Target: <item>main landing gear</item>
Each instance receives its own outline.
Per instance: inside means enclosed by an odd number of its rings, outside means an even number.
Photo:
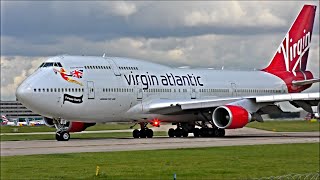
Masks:
[[[57,130],[56,132],[56,136],[55,136],[57,141],[68,141],[70,139],[70,135],[68,131],[67,130],[68,127],[66,125],[66,121],[58,119],[54,119],[53,121],[54,125],[55,126]]]
[[[152,138],[153,136],[153,130],[148,128],[147,125],[149,123],[146,123],[142,122],[144,123],[139,123],[141,128],[141,130],[135,129],[133,132],[133,137],[136,138]]]
[[[225,131],[224,129],[220,129],[213,125],[211,125],[211,127],[208,126],[204,123],[200,124],[196,124],[201,127],[200,129],[195,127],[195,123],[194,125],[185,123],[177,123],[177,127],[176,129],[170,128],[168,131],[168,136],[173,138],[174,137],[188,137],[189,132],[190,133],[193,133],[194,137],[224,137],[225,135]]]

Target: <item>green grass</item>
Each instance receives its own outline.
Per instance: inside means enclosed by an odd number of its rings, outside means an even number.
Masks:
[[[132,137],[132,132],[114,132],[110,133],[80,133],[77,134],[71,133],[71,138],[74,139],[94,139],[113,138],[121,138]],[[34,140],[55,140],[55,134],[39,134],[41,135],[36,134],[34,135],[1,135],[0,137],[1,141],[15,141]],[[158,131],[154,131],[154,136],[167,136],[167,132]]]
[[[119,152],[56,154],[1,157],[1,179],[88,179],[173,179],[173,174],[177,173],[177,179],[244,179],[284,175],[294,173],[300,174],[313,172],[314,173],[319,171],[319,143],[312,144],[293,144],[271,145],[241,146],[188,149],[139,151]],[[96,166],[100,166],[100,176],[95,176],[96,170]]]
[[[55,128],[51,128],[47,126],[43,125],[39,126],[1,126],[1,133],[19,133],[38,132],[55,132],[56,130]],[[108,123],[106,124],[97,124],[86,129],[86,131],[90,131],[109,130],[116,130],[129,129],[129,127],[133,124],[129,123]]]
[[[318,122],[313,122],[302,120],[304,121],[287,121],[281,120],[283,121],[266,121],[262,123],[256,122],[249,123],[246,127],[248,127],[266,130],[280,132],[305,132],[320,131],[320,123]]]

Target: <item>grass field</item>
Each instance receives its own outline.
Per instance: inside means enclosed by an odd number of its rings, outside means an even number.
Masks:
[[[313,122],[302,120],[304,121],[287,121],[281,120],[283,121],[266,121],[262,123],[256,122],[249,123],[246,127],[248,127],[266,130],[280,132],[305,132],[316,131],[320,131],[320,123],[318,122]]]
[[[55,132],[56,130],[55,128],[51,128],[47,126],[43,125],[39,126],[19,126],[1,126],[1,133],[19,133],[38,132]],[[86,131],[90,131],[107,130],[114,130],[129,129],[129,127],[133,124],[129,123],[118,123],[120,124],[114,123],[109,123],[105,124],[97,124],[86,129]],[[136,127],[138,127],[137,125]]]
[[[56,154],[48,155],[40,155],[1,157],[1,179],[73,179],[77,178],[86,179],[173,179],[173,174],[177,173],[177,179],[243,179],[276,176],[294,173],[300,174],[313,172],[314,173],[319,171],[319,143],[313,144],[294,144],[272,145],[243,146],[225,147],[188,149],[166,150],[140,151],[118,152],[91,153]],[[96,170],[96,166],[100,167],[99,175],[95,176]]]
[[[113,138],[119,138],[132,137],[132,132],[113,132],[111,133],[71,133],[71,138],[74,139],[94,139]],[[55,134],[39,134],[41,135],[35,134],[37,135],[1,135],[0,138],[1,141],[14,141],[33,140],[55,140]],[[158,131],[154,131],[154,136],[167,136],[167,132]]]

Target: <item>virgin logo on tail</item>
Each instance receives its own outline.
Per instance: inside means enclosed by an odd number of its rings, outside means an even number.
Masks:
[[[304,5],[302,9],[296,19],[287,33],[284,39],[277,50],[269,65],[262,70],[273,74],[277,74],[280,72],[289,72],[296,76],[296,71],[305,71],[307,63],[310,44],[311,44],[311,39],[316,9],[316,6],[312,5]]]
[[[290,71],[294,73],[295,73],[297,66],[300,65],[299,67],[301,67],[301,58],[309,48],[311,46],[309,46],[311,42],[311,33],[309,32],[306,33],[306,30],[303,30],[304,35],[294,43],[292,43],[293,39],[289,36],[289,32],[285,37],[284,42],[280,45],[277,51],[279,53],[283,55],[283,58],[285,62],[286,71]],[[292,63],[295,63],[292,69],[290,69],[290,62],[291,64],[293,60],[294,62]],[[290,47],[290,45],[291,43],[292,45]],[[297,61],[296,59],[297,56]]]

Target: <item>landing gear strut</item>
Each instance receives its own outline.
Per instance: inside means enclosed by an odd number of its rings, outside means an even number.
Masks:
[[[140,125],[141,130],[135,129],[133,132],[133,138],[152,138],[153,136],[153,130],[148,128],[147,125],[149,123],[142,122],[144,123],[139,123]]]
[[[70,135],[68,131],[66,131],[67,127],[66,126],[66,121],[59,119],[54,119],[53,122],[54,122],[54,126],[55,126],[57,130],[56,132],[56,136],[55,136],[57,141],[68,141],[70,139]]]

